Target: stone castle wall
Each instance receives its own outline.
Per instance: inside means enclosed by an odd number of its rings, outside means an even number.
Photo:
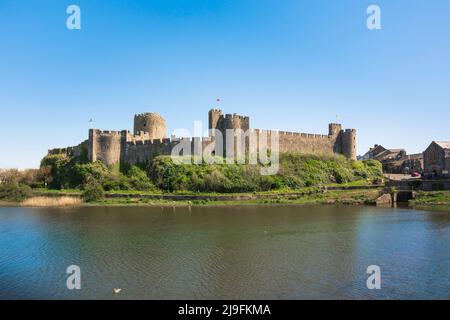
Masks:
[[[356,131],[352,129],[342,130],[342,124],[330,123],[328,135],[293,132],[277,131],[279,140],[279,151],[283,153],[291,152],[298,153],[323,155],[342,154],[348,158],[356,160]],[[221,111],[213,108],[209,113],[209,129],[212,130],[216,129],[220,131],[224,137],[224,142],[226,146],[226,129],[240,129],[245,132],[250,129],[250,124],[249,117],[245,117],[234,114],[223,115]],[[263,133],[267,138],[267,145],[270,149],[271,134],[275,131],[254,129],[253,131],[259,136],[259,133]]]
[[[278,131],[279,145],[279,151],[282,153],[287,153],[289,152],[296,153],[328,155],[334,153],[334,146],[336,142],[337,136],[332,136],[317,134],[312,134],[292,132]],[[268,136],[268,140],[270,140],[273,131],[261,130],[256,131],[261,132]]]
[[[159,155],[171,155],[172,151],[179,143],[183,142],[184,146],[188,145],[192,154],[199,154],[198,146],[202,146],[203,151],[207,148],[212,149],[212,145],[217,140],[214,136],[214,128],[222,133],[224,146],[223,151],[226,155],[226,129],[240,129],[244,132],[253,133],[257,142],[262,133],[267,137],[267,147],[271,150],[271,138],[275,131],[266,130],[250,129],[250,117],[229,114],[223,115],[220,110],[212,109],[209,113],[209,121],[210,137],[204,138],[166,138],[166,127],[165,120],[157,114],[151,113],[136,115],[134,119],[134,135],[127,130],[119,131],[102,131],[95,129],[89,130],[89,139],[83,143],[87,148],[89,161],[93,162],[99,160],[109,166],[122,162],[130,164],[134,164],[147,162]],[[356,161],[356,131],[352,129],[342,130],[342,125],[331,123],[329,127],[328,135],[280,131],[276,131],[279,138],[279,152],[284,153],[290,152],[298,153],[324,155],[341,154]],[[80,155],[80,146],[70,148],[49,150],[49,152],[65,152]],[[248,136],[245,141],[245,148],[249,151]],[[239,140],[235,138],[235,144]]]
[[[89,140],[86,140],[76,146],[63,148],[56,148],[48,150],[48,155],[62,155],[78,157],[82,155],[82,149],[87,147],[89,143]]]
[[[128,141],[124,146],[122,154],[121,161],[132,165],[147,162],[160,155],[171,155],[174,148],[183,142],[186,145],[190,145],[183,150],[189,150],[191,155],[200,154],[199,147],[201,144],[202,151],[213,142],[210,138],[191,138],[171,139],[165,138],[167,139],[161,139],[142,141]]]
[[[142,133],[136,136],[125,130],[120,132],[116,131],[103,131],[91,129],[89,133],[89,140],[87,141],[88,149],[88,159],[93,162],[99,160],[109,166],[122,162],[127,163],[132,165],[149,161],[155,157],[161,155],[171,155],[173,148],[181,142],[189,143],[190,148],[184,148],[190,150],[191,154],[199,154],[199,144],[203,150],[214,142],[212,138],[179,138],[169,139],[169,138],[149,140],[147,134]]]

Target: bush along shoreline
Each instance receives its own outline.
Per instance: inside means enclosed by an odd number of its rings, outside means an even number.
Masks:
[[[175,164],[170,156],[157,156],[152,161],[133,166],[121,164],[110,168],[99,161],[92,163],[87,162],[85,157],[70,157],[62,154],[45,156],[39,169],[22,172],[12,170],[3,173],[0,186],[0,202],[21,202],[37,194],[44,195],[74,195],[83,199],[85,203],[100,204],[138,203],[143,204],[170,202],[177,200],[184,201],[188,204],[203,204],[211,199],[216,203],[227,201],[235,202],[239,200],[258,203],[279,203],[285,201],[299,203],[306,201],[311,202],[340,202],[339,197],[350,202],[351,197],[356,197],[354,203],[367,203],[372,196],[364,197],[364,190],[352,195],[349,189],[339,196],[335,191],[324,192],[326,186],[361,186],[370,185],[383,179],[381,163],[373,160],[361,161],[352,161],[338,155],[326,156],[291,154],[280,154],[280,170],[276,175],[268,176],[260,175],[260,165],[238,164]],[[162,193],[176,195],[184,194],[192,197],[159,197]],[[222,200],[219,195],[237,195]],[[144,198],[139,201],[129,200],[134,198]],[[140,194],[156,196],[139,197]]]

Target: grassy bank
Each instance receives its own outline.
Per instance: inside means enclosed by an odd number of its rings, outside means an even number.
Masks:
[[[365,205],[374,204],[376,199],[379,195],[380,190],[374,189],[366,190],[344,190],[328,191],[324,193],[314,193],[298,195],[294,194],[248,194],[249,198],[245,198],[246,194],[240,194],[241,199],[237,200],[204,199],[200,200],[178,200],[176,201],[168,199],[124,198],[109,198],[99,201],[91,203],[88,205],[119,206],[215,206],[238,205],[259,205],[282,204],[336,204]]]
[[[181,206],[214,205],[259,204],[331,204],[336,203],[355,204],[373,204],[382,188],[374,186],[355,186],[350,184],[341,186],[339,190],[331,189],[337,187],[333,186],[328,189],[324,187],[308,187],[295,190],[288,190],[272,192],[232,193],[228,194],[214,193],[199,193],[179,192],[173,193],[128,191],[124,192],[114,191],[105,192],[101,199],[85,202],[82,190],[59,190],[35,189],[27,198],[13,201],[0,201],[0,206],[16,206],[39,207],[86,206]]]
[[[123,204],[163,202],[175,200],[180,201],[214,201],[262,201],[279,202],[283,201],[304,202],[331,201],[334,189],[343,187],[354,188],[369,185],[380,180],[382,176],[381,164],[376,161],[352,161],[340,155],[323,156],[292,154],[280,154],[278,174],[269,176],[261,175],[262,165],[238,164],[175,164],[170,156],[158,156],[148,163],[144,163],[133,166],[124,165],[109,167],[100,162],[88,163],[84,157],[70,157],[60,154],[47,156],[42,160],[41,167],[34,175],[28,172],[26,178],[16,171],[11,171],[9,175],[1,180],[7,182],[0,185],[0,201],[17,203],[32,197],[48,197],[45,201],[41,198],[38,202],[54,201],[51,197],[74,197],[92,203]],[[327,195],[321,195],[326,185],[329,189]]]
[[[415,199],[409,201],[410,205],[419,206],[436,205],[449,206],[450,208],[450,191],[418,191],[416,194]]]
[[[107,167],[100,162],[90,163],[83,163],[82,158],[69,158],[63,155],[53,155],[45,157],[41,165],[41,171],[46,172],[45,180],[47,185],[52,189],[83,189],[91,182],[98,183],[106,191],[146,191],[157,192],[158,190],[166,192],[206,192],[229,193],[256,192],[292,189],[330,184],[360,183],[366,181],[374,181],[382,178],[382,171],[381,164],[377,161],[351,161],[340,155],[328,156],[323,156],[292,154],[281,154],[279,161],[279,172],[275,175],[267,176],[261,175],[261,166],[246,164],[175,164],[170,156],[158,156],[148,163],[144,163],[133,166],[122,165],[118,167],[111,168]]]
[[[418,191],[414,199],[409,201],[409,205],[421,209],[426,209],[444,211],[450,211],[450,191]]]
[[[181,194],[148,194],[144,195],[128,194],[120,194],[120,197],[115,197],[114,193],[106,194],[106,198],[88,202],[82,201],[81,193],[77,194],[73,192],[70,196],[63,192],[59,193],[54,191],[50,192],[51,196],[42,196],[43,190],[38,191],[40,195],[35,195],[21,202],[0,202],[0,206],[29,206],[33,207],[52,206],[172,206],[214,206],[237,205],[251,205],[290,204],[349,204],[353,205],[374,204],[376,198],[379,196],[380,188],[364,189],[336,190],[328,191],[324,189],[312,188],[305,188],[285,193],[270,193],[262,192],[258,193],[218,194],[203,193],[189,194],[185,193]]]
[[[360,205],[373,205],[382,191],[382,187],[361,187],[354,189],[350,183],[346,188],[344,184],[339,190],[310,187],[273,193],[267,192],[237,193],[230,194],[212,193],[196,193],[180,192],[176,193],[148,192],[127,192],[121,193],[117,191],[105,192],[105,198],[89,202],[83,201],[81,190],[62,191],[41,189],[33,190],[33,195],[25,200],[17,201],[0,201],[0,206],[121,206],[214,206],[237,205],[304,204],[337,204]],[[435,191],[431,192],[419,191],[414,200],[410,200],[409,207],[450,211],[450,191]]]
[[[83,190],[68,190],[34,189],[26,199],[18,198],[14,201],[0,201],[0,206],[131,206],[218,206],[235,205],[306,204],[338,204],[361,205],[373,205],[382,191],[382,187],[370,186],[359,186],[352,183],[339,185],[339,189],[334,189],[336,185],[331,185],[327,188],[323,187],[308,187],[297,189],[278,190],[274,192],[267,192],[227,193],[229,194],[199,192],[195,193],[187,192],[174,192],[170,193],[143,191],[106,191],[103,198],[89,202],[83,201]],[[421,191],[416,193],[416,199],[409,201],[409,206],[421,209],[433,209],[450,211],[450,191],[435,191],[429,192]]]
[[[417,209],[430,210],[437,211],[450,212],[450,191],[417,191],[416,194],[415,199],[409,201],[408,205]]]

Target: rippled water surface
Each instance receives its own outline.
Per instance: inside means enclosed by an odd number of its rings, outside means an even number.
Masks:
[[[433,298],[450,298],[450,213],[418,211],[406,209],[382,209],[371,207],[321,206],[238,206],[232,207],[157,208],[129,207],[88,207],[69,209],[0,208],[0,299],[111,299],[303,299],[336,298],[340,299]],[[66,267],[74,264],[80,266],[82,289],[71,291],[66,288]],[[368,290],[366,268],[370,265],[381,266],[382,290]],[[112,288],[123,288],[119,295],[112,296]]]

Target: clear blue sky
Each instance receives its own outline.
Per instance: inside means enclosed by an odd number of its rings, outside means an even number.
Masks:
[[[215,99],[220,96],[224,112],[250,115],[252,127],[327,134],[327,123],[335,121],[337,115],[345,127],[358,130],[358,153],[362,154],[375,142],[390,147],[404,147],[410,153],[423,151],[432,140],[450,140],[450,0],[421,1],[381,0],[158,0],[138,1],[112,0],[30,1],[0,0],[0,167],[36,167],[48,148],[75,145],[87,138],[90,117],[94,119],[96,128],[109,130],[132,129],[133,114],[148,111],[158,112],[166,118],[170,130],[178,128],[192,128],[194,119],[206,122],[208,109],[215,106]],[[366,27],[366,9],[371,4],[380,5],[382,12],[382,31],[369,31]],[[71,4],[79,5],[82,12],[82,30],[66,29],[66,7]]]

